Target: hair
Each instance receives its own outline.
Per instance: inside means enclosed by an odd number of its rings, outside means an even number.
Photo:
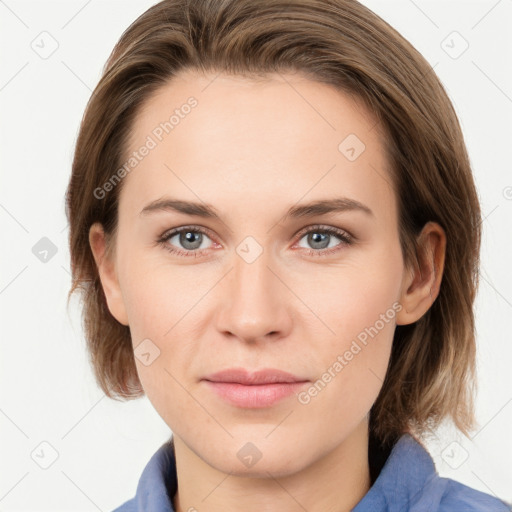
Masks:
[[[118,200],[124,180],[99,199],[94,191],[110,180],[122,164],[129,145],[131,130],[143,103],[180,72],[187,70],[264,78],[270,73],[297,72],[309,79],[328,84],[362,102],[382,125],[392,181],[398,203],[399,238],[405,264],[412,267],[418,264],[418,234],[428,221],[436,222],[444,229],[447,239],[444,270],[439,294],[429,310],[413,324],[396,326],[387,374],[379,394],[370,411],[370,433],[384,443],[406,433],[431,433],[447,417],[467,436],[474,427],[474,397],[476,390],[474,301],[478,284],[481,212],[465,144],[456,113],[438,77],[418,51],[385,21],[355,0],[163,0],[147,10],[126,29],[107,60],[100,79],[86,107],[79,130],[66,197],[72,278],[68,299],[78,289],[83,303],[82,318],[88,351],[97,383],[110,399],[133,399],[144,395],[136,369],[129,327],[118,322],[110,313],[89,242],[89,227],[96,222],[102,223],[107,241],[107,256],[114,255],[118,218]]]

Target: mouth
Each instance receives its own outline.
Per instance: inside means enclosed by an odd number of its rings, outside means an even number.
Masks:
[[[207,386],[219,396],[232,405],[244,408],[261,408],[270,407],[285,398],[297,393],[310,381],[281,370],[273,369],[267,369],[251,372],[242,368],[233,368],[218,372],[201,379]]]

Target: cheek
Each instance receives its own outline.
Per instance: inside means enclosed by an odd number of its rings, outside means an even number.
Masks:
[[[142,385],[148,397],[158,410],[162,406],[154,402],[165,395],[162,390],[174,389],[177,393],[181,388],[175,378],[182,384],[183,376],[177,371],[189,367],[194,355],[193,333],[191,329],[196,325],[197,313],[200,309],[199,299],[207,292],[206,284],[201,286],[179,267],[171,267],[144,255],[138,255],[134,253],[129,260],[125,261],[121,276],[123,298],[127,312],[137,371]]]
[[[333,400],[343,396],[342,401],[346,406],[360,407],[357,402],[366,399],[371,402],[381,388],[386,373],[391,351],[396,322],[396,316],[402,306],[398,303],[401,280],[401,261],[398,253],[391,251],[387,254],[375,255],[371,259],[371,264],[360,259],[343,269],[336,269],[331,275],[322,277],[309,298],[317,307],[315,312],[331,330],[324,338],[321,360],[324,371],[322,381],[336,382],[331,388],[339,390],[332,395]],[[310,350],[319,350],[318,344]]]
[[[125,263],[122,273],[122,288],[123,298],[126,308],[134,345],[142,339],[155,337],[155,339],[164,340],[164,336],[174,325],[184,313],[184,306],[196,296],[191,287],[184,287],[179,270],[169,266],[165,267],[160,263],[146,256],[133,254]]]
[[[396,310],[393,306],[395,296],[383,280],[383,287],[376,286],[374,281],[372,288],[366,288],[359,278],[352,283],[346,282],[342,292],[337,289],[331,293],[329,304],[319,313],[336,333],[323,339],[330,339],[330,342],[309,347],[318,354],[317,379],[298,399],[306,422],[316,423],[314,417],[320,417],[328,411],[331,420],[329,425],[325,426],[325,436],[335,438],[338,434],[341,424],[347,433],[363,420],[375,401],[382,387],[387,370],[392,346],[395,323]]]
[[[398,304],[401,281],[401,262],[389,254],[376,257],[355,258],[342,268],[331,269],[327,272],[318,272],[314,288],[310,288],[308,300],[314,306],[313,310],[331,330],[332,345],[339,349],[352,340],[358,338],[364,342],[365,334],[370,330],[375,334],[374,326],[384,338],[392,337]],[[304,283],[304,294],[306,289],[306,283]]]

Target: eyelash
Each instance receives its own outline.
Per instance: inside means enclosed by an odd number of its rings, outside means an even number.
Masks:
[[[311,232],[333,235],[341,240],[340,244],[332,248],[318,250],[310,249],[304,249],[309,256],[326,256],[338,251],[341,246],[347,246],[353,244],[353,237],[346,232],[337,228],[318,225],[314,225],[298,233],[299,240]],[[164,233],[156,242],[161,245],[167,250],[173,254],[180,256],[191,257],[198,257],[201,251],[195,250],[182,250],[173,248],[167,243],[170,238],[182,232],[195,232],[204,234],[208,236],[210,232],[198,226],[184,226]]]

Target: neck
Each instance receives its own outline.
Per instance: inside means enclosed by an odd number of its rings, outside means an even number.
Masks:
[[[173,500],[175,512],[188,512],[198,510],[212,512],[226,512],[242,510],[249,512],[281,512],[285,510],[289,512],[349,512],[360,501],[370,488],[371,484],[368,460],[368,424],[365,420],[352,433],[333,449],[315,459],[310,463],[305,462],[298,471],[286,472],[277,478],[267,471],[268,477],[251,477],[222,472],[203,460],[184,443],[182,439],[174,434],[178,489]],[[297,446],[297,457],[301,457],[301,449]]]

